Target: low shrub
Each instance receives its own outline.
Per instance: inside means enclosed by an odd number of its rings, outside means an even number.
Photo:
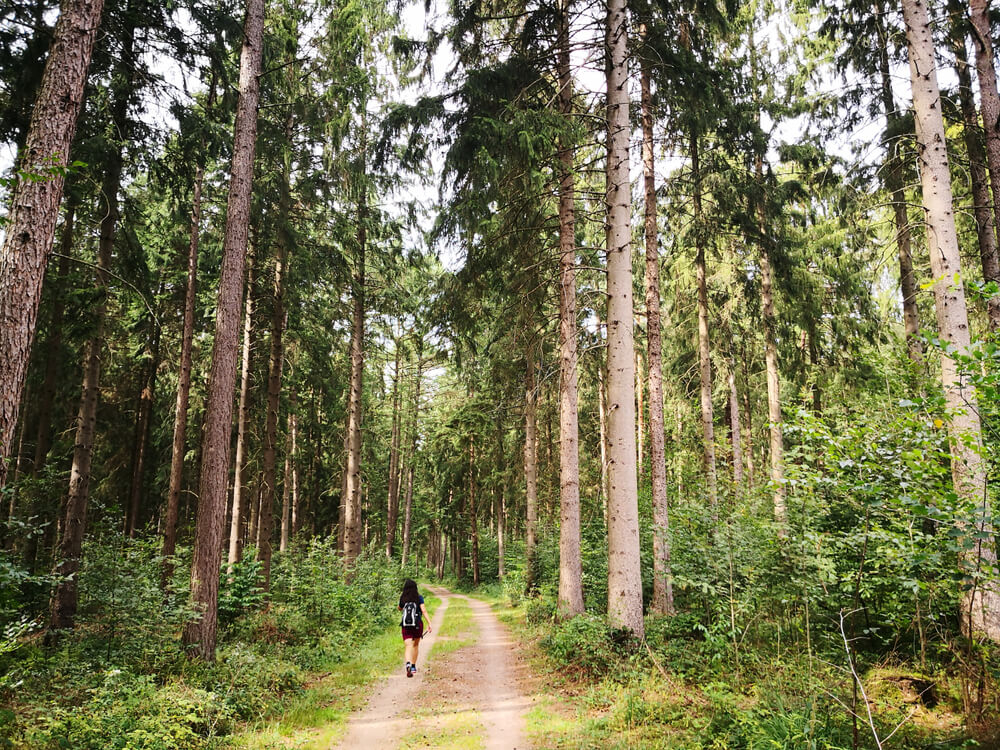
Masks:
[[[620,632],[608,626],[604,619],[588,614],[584,614],[554,626],[551,631],[540,642],[541,647],[561,668],[576,671],[588,676],[606,675],[617,671],[628,648],[620,636]]]
[[[86,704],[79,707],[60,707],[52,709],[27,733],[26,743],[30,748],[73,748],[77,750],[197,750],[219,746],[218,739],[231,731],[233,716],[230,706],[213,693],[177,683],[158,688],[150,675],[138,676],[114,668],[106,673],[102,684],[94,690]]]

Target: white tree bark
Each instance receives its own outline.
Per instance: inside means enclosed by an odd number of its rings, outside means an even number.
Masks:
[[[936,314],[940,338],[959,352],[967,351],[971,343],[955,222],[947,150],[928,8],[923,0],[903,0],[903,12],[906,28],[925,221],[934,287]],[[950,418],[948,424],[952,453],[952,473],[955,490],[960,499],[977,509],[972,523],[959,519],[959,527],[968,530],[971,524],[978,533],[973,548],[962,555],[961,562],[965,573],[971,576],[986,575],[964,596],[962,618],[964,631],[983,634],[995,641],[1000,641],[1000,589],[995,578],[996,554],[986,483],[986,468],[981,454],[982,446],[981,425],[974,392],[958,368],[955,359],[942,352],[941,379]]]

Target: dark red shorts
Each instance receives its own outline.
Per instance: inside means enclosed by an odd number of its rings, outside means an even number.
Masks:
[[[414,626],[404,626],[401,628],[402,632],[402,638],[404,641],[408,639],[415,639],[419,640],[423,634],[423,629],[421,625],[420,627]]]

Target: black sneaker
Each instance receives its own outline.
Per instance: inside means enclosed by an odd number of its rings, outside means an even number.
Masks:
[[[411,670],[412,674],[416,674],[417,670],[417,667],[414,663],[411,667]]]
[[[415,670],[412,666],[411,664],[407,663],[406,666],[406,675],[409,679],[412,675]]]

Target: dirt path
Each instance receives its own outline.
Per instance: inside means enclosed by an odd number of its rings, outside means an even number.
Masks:
[[[408,748],[482,748],[486,750],[526,750],[529,746],[525,737],[524,715],[532,702],[522,694],[518,683],[524,667],[510,647],[509,636],[486,603],[432,587],[432,592],[441,599],[441,604],[432,615],[432,633],[421,642],[418,675],[407,680],[402,668],[402,642],[400,646],[400,666],[373,695],[365,709],[350,719],[346,736],[337,747],[346,750],[395,747]],[[441,639],[452,643],[438,659],[432,655],[443,625],[447,633]],[[446,626],[448,608],[453,610],[462,633]]]

